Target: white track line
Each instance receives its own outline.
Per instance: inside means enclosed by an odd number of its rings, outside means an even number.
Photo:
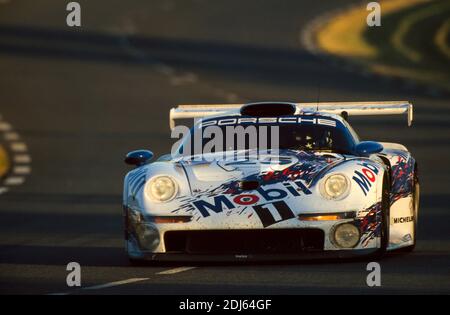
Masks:
[[[27,154],[17,154],[13,156],[13,161],[16,163],[30,163],[31,161],[31,157]]]
[[[125,35],[121,37],[120,43],[124,51],[139,60],[150,60],[155,63],[152,69],[165,76],[166,76],[172,86],[179,86],[191,84],[201,84],[205,86],[219,97],[224,98],[225,101],[235,103],[239,100],[243,101],[244,99],[236,94],[231,92],[215,93],[216,89],[208,83],[204,82],[196,73],[190,72],[182,72],[178,71],[172,66],[154,58],[144,50],[134,45],[129,39],[132,36],[136,35],[138,30],[135,22],[131,19],[124,19],[122,23],[122,31],[125,30]]]
[[[17,141],[19,138],[19,136],[17,132],[6,132],[4,135],[5,140],[10,141]]]
[[[82,290],[95,290],[107,288],[117,286],[143,281],[150,279],[148,278],[132,278],[128,279],[119,281],[111,282],[99,285],[96,285],[88,287],[82,288]]]
[[[29,166],[14,166],[13,169],[13,173],[19,175],[26,175],[30,173],[31,173],[31,167]]]
[[[149,280],[151,278],[131,278],[129,279],[111,282],[103,284],[86,287],[82,287],[74,290],[74,291],[58,293],[51,293],[47,295],[69,295],[73,293],[80,292],[83,290],[97,290],[118,286],[133,283]],[[190,267],[184,266],[186,267],[181,267],[170,269],[160,272],[156,273],[156,275],[169,275],[178,273],[196,268],[195,266]]]
[[[174,274],[186,271],[197,268],[193,266],[192,267],[188,267],[186,266],[184,267],[180,267],[167,270],[156,273],[158,275],[167,275]]]
[[[22,184],[25,180],[23,177],[15,176],[11,176],[6,178],[3,184],[5,185],[9,185],[13,186]]]
[[[4,122],[0,122],[0,131],[5,132],[6,132],[12,129],[11,125],[8,123]]]
[[[180,75],[171,76],[170,81],[170,83],[174,86],[178,86],[186,84],[193,84],[197,82],[199,80],[198,79],[197,75],[191,72],[187,72],[189,73],[180,74]]]
[[[73,291],[58,293],[51,293],[47,295],[69,295],[75,293],[80,292],[83,290],[96,290],[108,288],[127,284],[143,281],[150,279],[148,278],[131,278],[129,279],[106,283],[104,284],[96,285],[88,287],[83,287],[75,289]]]
[[[171,76],[175,75],[175,69],[167,65],[162,63],[159,63],[154,66],[154,68],[155,70],[160,73],[167,76]]]
[[[13,152],[25,152],[27,151],[27,147],[25,143],[21,142],[14,142],[10,144],[10,147]]]

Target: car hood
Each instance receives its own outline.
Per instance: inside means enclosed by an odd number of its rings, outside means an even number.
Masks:
[[[257,181],[261,186],[268,185],[289,180],[302,180],[308,185],[312,183],[316,177],[337,164],[346,159],[346,157],[340,154],[310,151],[279,150],[276,154],[268,151],[262,152],[251,151],[227,152],[227,157],[220,153],[210,154],[199,157],[186,157],[178,159],[176,163],[182,166],[185,171],[192,193],[196,194],[208,192],[212,193],[224,192],[229,193],[238,192],[240,183],[244,181]]]

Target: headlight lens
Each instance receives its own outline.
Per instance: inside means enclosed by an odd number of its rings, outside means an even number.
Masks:
[[[355,247],[358,243],[360,239],[360,234],[358,228],[354,225],[349,223],[345,223],[337,226],[334,231],[334,243],[338,246],[342,248],[351,248]]]
[[[142,250],[147,250],[151,251],[155,250],[158,246],[160,242],[160,238],[158,229],[154,225],[146,223],[143,214],[140,212],[132,209],[128,209],[127,214],[127,225],[126,229],[128,240],[128,235],[132,235],[138,242],[139,246]]]
[[[160,202],[165,202],[170,200],[174,198],[177,193],[178,187],[175,181],[171,178],[167,176],[158,176],[153,178],[146,184],[146,193],[152,200]]]
[[[136,228],[136,234],[140,247],[145,250],[149,250],[151,251],[155,250],[158,246],[160,242],[159,232],[154,226],[146,224],[139,224]]]
[[[332,199],[336,200],[345,198],[348,194],[350,189],[350,184],[348,179],[345,175],[341,174],[332,174],[325,179],[322,189],[322,195],[328,199]]]

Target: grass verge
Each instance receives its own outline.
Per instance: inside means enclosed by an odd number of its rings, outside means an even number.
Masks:
[[[369,12],[364,5],[357,6],[333,16],[321,27],[317,31],[315,35],[317,46],[322,50],[330,54],[350,59],[360,64],[370,71],[383,75],[410,80],[440,88],[450,93],[449,21],[450,15],[450,2],[446,0],[391,0],[389,1],[380,1],[381,7],[381,27],[368,27],[366,21]]]

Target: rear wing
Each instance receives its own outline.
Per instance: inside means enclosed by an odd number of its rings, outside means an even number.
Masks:
[[[343,102],[299,103],[292,103],[296,108],[296,114],[306,111],[321,112],[340,115],[356,116],[369,115],[393,115],[406,114],[407,118],[408,126],[411,126],[413,119],[413,105],[407,101],[382,101],[380,102]],[[180,105],[170,110],[170,127],[172,130],[175,126],[175,120],[179,119],[200,118],[211,116],[219,116],[225,114],[239,114],[241,107],[249,104],[218,104],[216,105]]]

